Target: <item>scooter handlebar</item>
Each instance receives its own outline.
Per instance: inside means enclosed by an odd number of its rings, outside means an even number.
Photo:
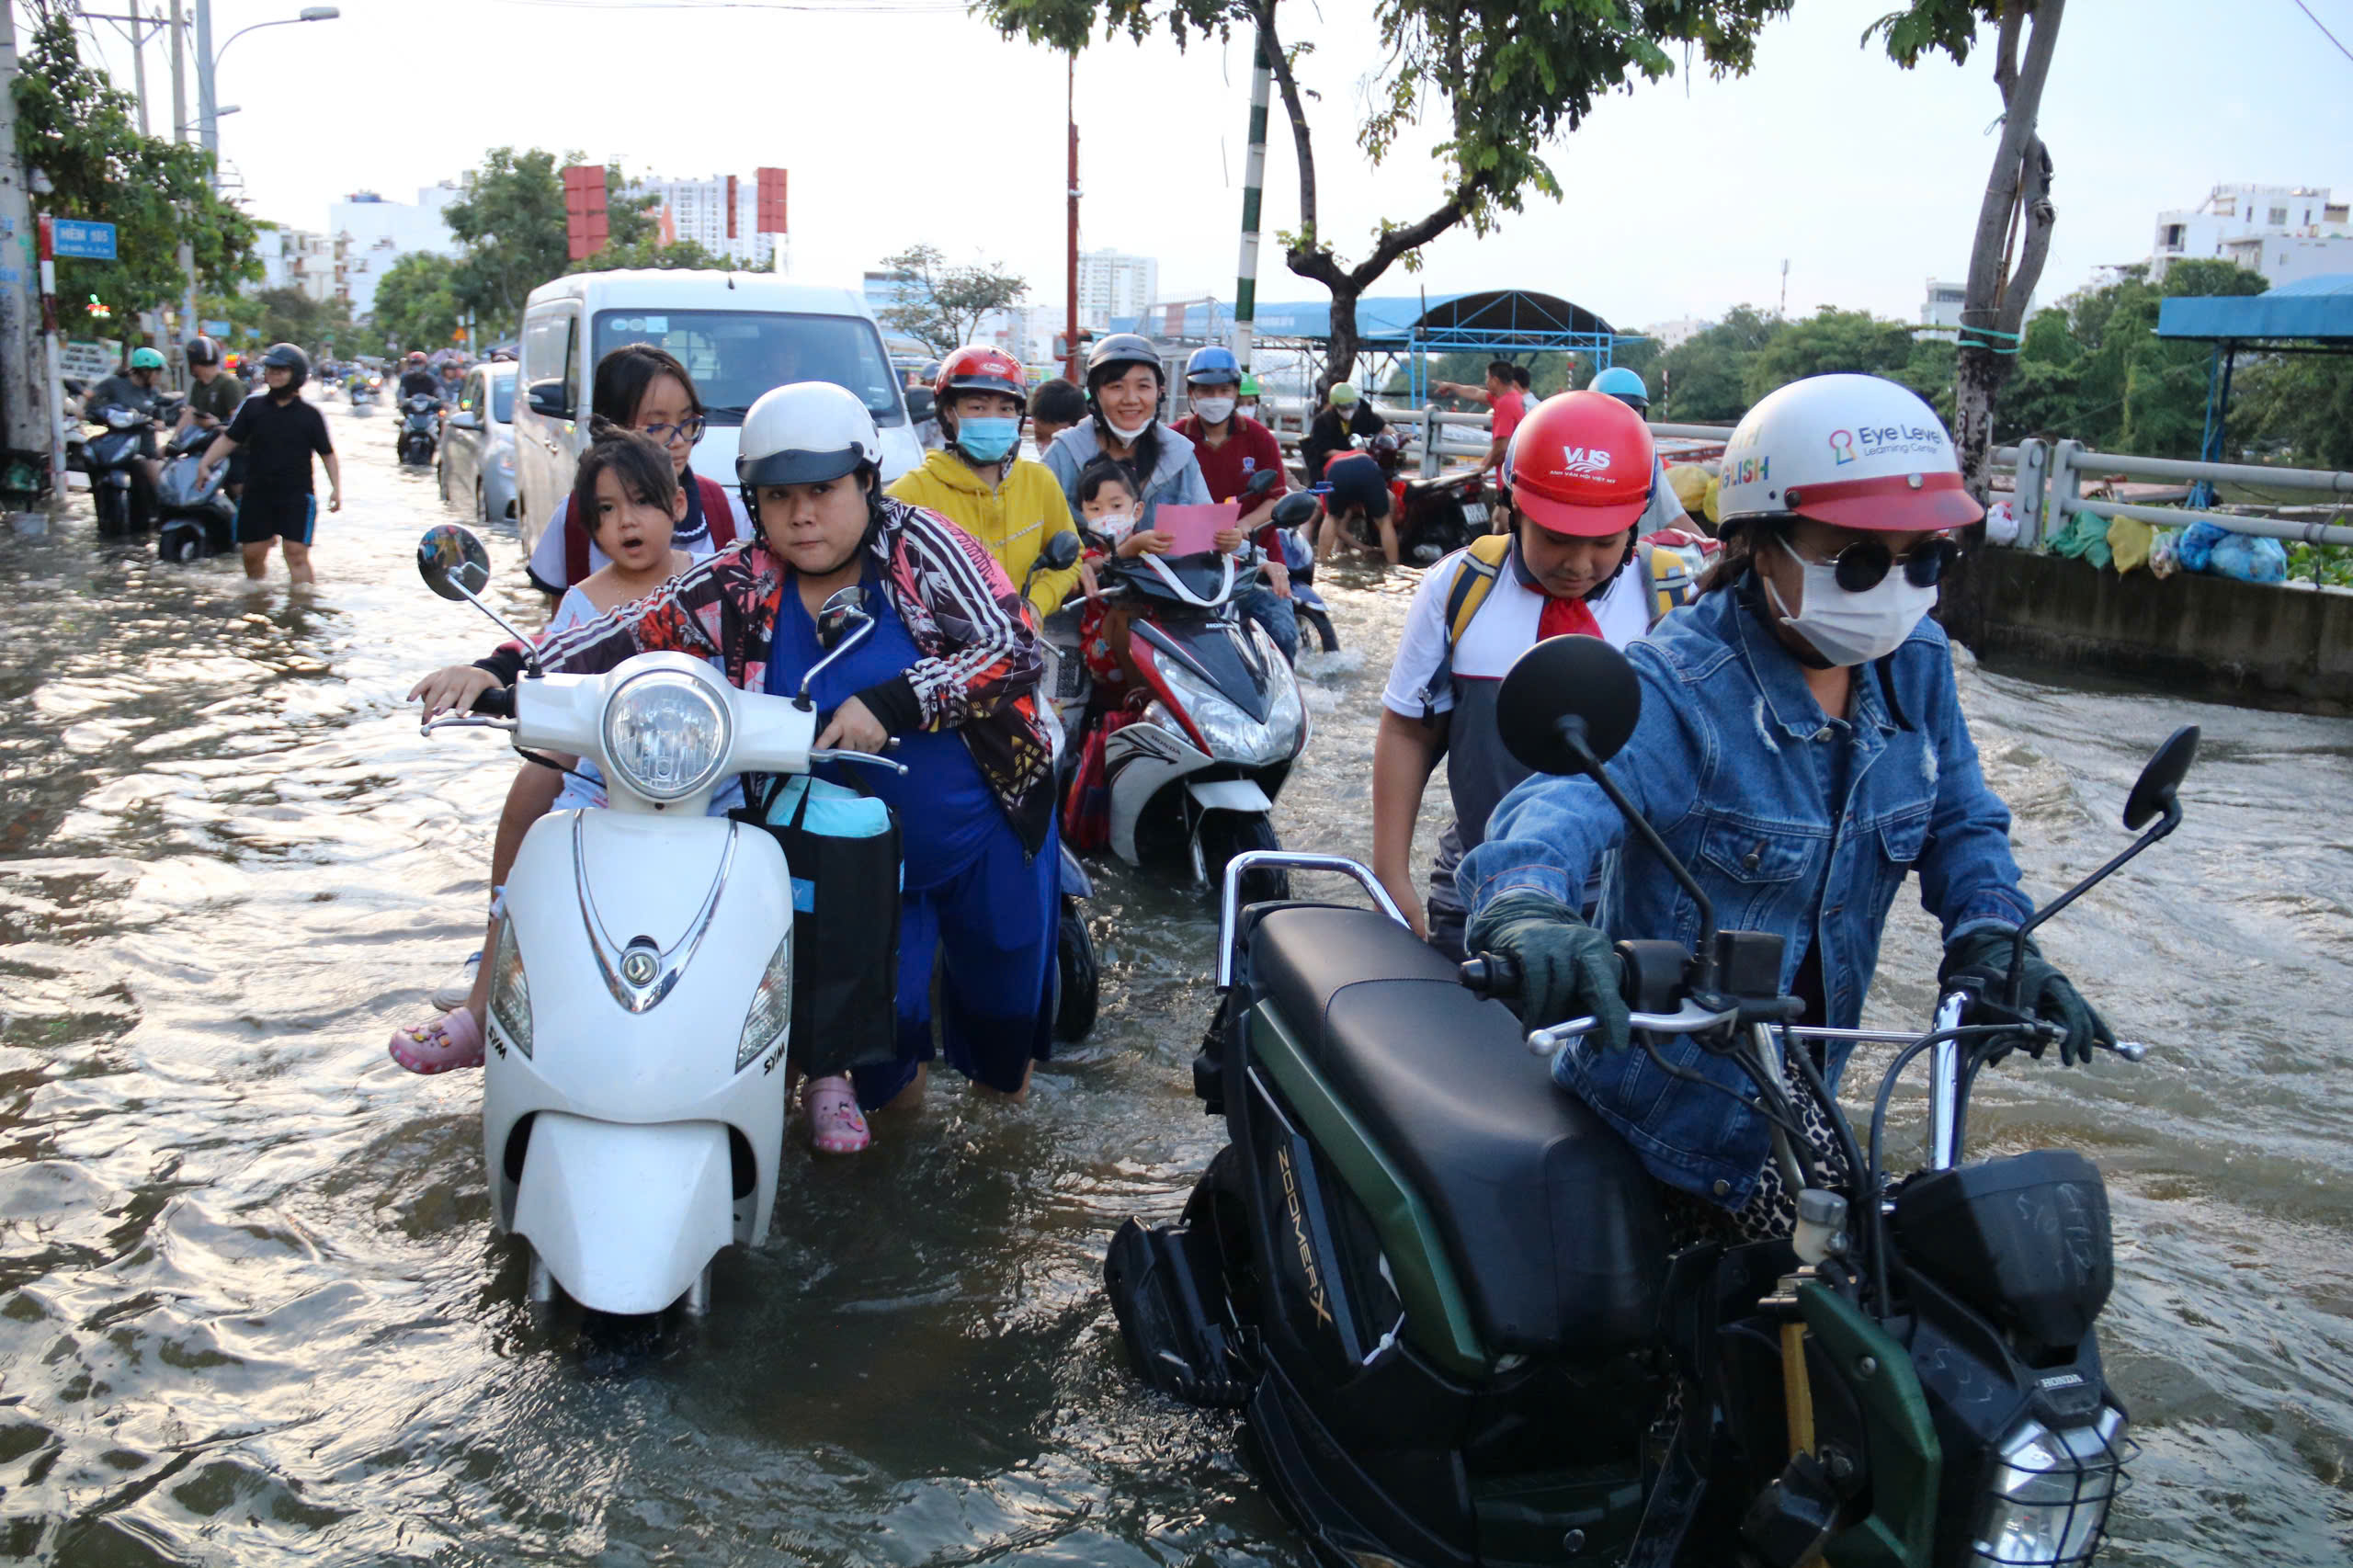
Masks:
[[[475,714],[512,720],[516,715],[514,688],[510,687],[492,686],[478,695],[472,705],[471,711]]]
[[[1481,953],[1469,959],[1460,966],[1459,978],[1461,984],[1482,998],[1509,1002],[1517,1000],[1521,991],[1522,974],[1517,961],[1506,955],[1495,953]]]

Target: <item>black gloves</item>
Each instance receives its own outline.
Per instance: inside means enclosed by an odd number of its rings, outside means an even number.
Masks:
[[[1522,891],[1504,893],[1478,912],[1469,922],[1464,947],[1472,953],[1491,952],[1511,960],[1521,972],[1520,994],[1515,1005],[1522,1022],[1534,1028],[1590,1014],[1597,1022],[1592,1035],[1605,1049],[1623,1049],[1630,1044],[1629,1009],[1620,994],[1620,966],[1607,934],[1583,923],[1563,903],[1542,893]]]
[[[2114,1046],[2113,1031],[2057,969],[2045,960],[2030,938],[2025,945],[2019,1006],[2039,1018],[2061,1026],[2067,1032],[2059,1042],[2063,1062],[2071,1065],[2087,1062],[2096,1045]],[[1978,994],[1997,1001],[2004,999],[2015,933],[2009,928],[1984,926],[1964,933],[1948,945],[1938,980],[1949,988],[1959,976],[1975,976]],[[2038,1038],[2026,1049],[2040,1059],[2044,1042]]]

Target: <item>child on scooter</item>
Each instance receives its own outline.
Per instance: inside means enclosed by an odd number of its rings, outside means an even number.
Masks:
[[[541,635],[552,635],[648,595],[691,563],[691,556],[672,545],[675,529],[687,512],[687,501],[669,456],[647,436],[598,421],[593,444],[580,460],[570,501],[574,515],[582,517],[608,563],[569,588]],[[482,1022],[492,973],[484,962],[464,1004],[428,1024],[395,1029],[388,1050],[395,1061],[415,1073],[430,1074],[483,1063]],[[604,807],[608,803],[602,779],[592,763],[556,754],[565,773],[526,761],[499,826],[502,848],[518,847],[523,832],[547,811]],[[438,669],[420,681],[409,696],[423,700],[427,720],[442,710],[463,712],[499,678],[478,664]],[[741,784],[731,783],[710,805],[712,815],[742,804]],[[486,952],[493,950],[503,889],[494,887]]]
[[[1130,610],[1126,605],[1103,601],[1093,563],[1108,556],[1130,560],[1144,554],[1165,554],[1176,541],[1169,533],[1135,525],[1136,489],[1127,469],[1113,459],[1098,458],[1082,472],[1077,483],[1081,528],[1092,546],[1082,565],[1082,584],[1089,604],[1080,621],[1081,649],[1095,685],[1095,705],[1099,710],[1121,706],[1129,693],[1141,687],[1128,652]]]

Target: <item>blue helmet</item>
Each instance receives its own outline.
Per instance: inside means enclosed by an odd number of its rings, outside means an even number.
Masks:
[[[1600,371],[1587,389],[1617,398],[1638,411],[1646,411],[1649,400],[1646,384],[1640,373],[1627,367],[1614,366]]]
[[[1185,380],[1188,385],[1238,384],[1242,379],[1242,370],[1236,356],[1226,347],[1211,345],[1195,350],[1188,361]]]

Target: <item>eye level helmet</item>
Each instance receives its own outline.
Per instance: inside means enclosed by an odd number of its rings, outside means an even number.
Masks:
[[[1722,524],[1802,517],[1836,527],[1897,532],[1950,529],[1979,521],[1984,511],[1966,489],[1950,439],[1932,408],[1911,390],[1876,376],[1843,373],[1805,378],[1779,388],[1754,405],[1727,439],[1717,501]]]

